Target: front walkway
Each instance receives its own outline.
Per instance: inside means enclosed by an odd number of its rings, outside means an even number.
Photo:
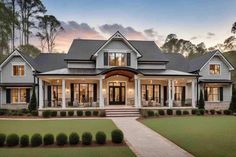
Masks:
[[[112,118],[113,121],[117,126],[119,128],[124,132],[125,139],[131,149],[135,152],[138,157],[193,157],[193,155],[192,155],[181,148],[175,144],[165,138],[144,125],[136,120],[136,118],[130,117],[131,118],[126,117],[124,118]]]

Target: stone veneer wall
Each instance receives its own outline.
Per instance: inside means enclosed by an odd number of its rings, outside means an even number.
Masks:
[[[230,102],[229,101],[226,101],[222,102],[205,102],[205,109],[210,110],[210,109],[221,110],[225,110],[229,108]]]

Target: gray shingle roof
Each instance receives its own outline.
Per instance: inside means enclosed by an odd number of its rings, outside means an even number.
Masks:
[[[168,57],[169,61],[166,66],[167,68],[168,69],[181,71],[186,72],[188,72],[189,68],[189,62],[182,54],[178,53],[163,53],[166,57],[167,59]]]
[[[68,60],[90,60],[91,56],[107,41],[105,40],[89,40],[79,39],[75,39],[72,43],[72,44],[65,59]],[[138,50],[138,52],[143,56],[137,60],[142,61],[161,61],[165,62],[169,60],[164,56],[159,48],[155,43],[154,41],[140,41],[128,40],[133,47]]]

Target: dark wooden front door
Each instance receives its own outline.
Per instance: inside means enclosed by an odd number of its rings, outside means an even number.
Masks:
[[[109,104],[112,105],[125,105],[125,83],[123,82],[110,82],[109,85]]]

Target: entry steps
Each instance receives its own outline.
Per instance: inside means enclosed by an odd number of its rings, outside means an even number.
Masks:
[[[113,108],[109,109],[105,109],[106,115],[106,117],[140,117],[140,113],[139,109],[133,108]]]

